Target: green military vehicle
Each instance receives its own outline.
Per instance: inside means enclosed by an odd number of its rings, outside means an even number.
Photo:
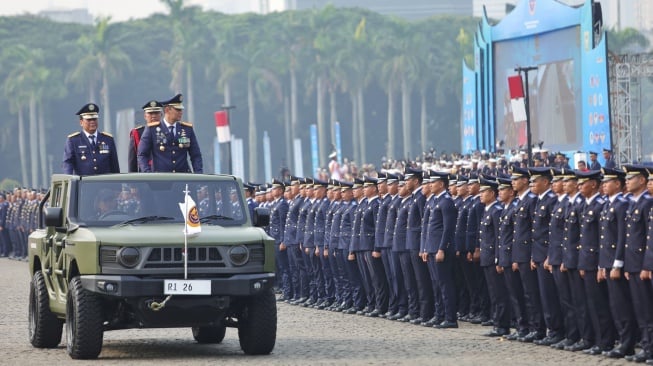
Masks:
[[[189,327],[195,340],[200,343],[219,343],[224,339],[226,327],[237,327],[241,349],[247,354],[270,354],[276,342],[277,314],[273,285],[275,279],[274,241],[260,228],[269,224],[269,210],[257,207],[252,215],[243,197],[242,182],[233,176],[193,174],[136,173],[91,176],[53,175],[51,188],[41,204],[40,228],[29,236],[29,268],[31,275],[29,306],[29,337],[33,346],[39,348],[55,348],[61,341],[64,323],[68,354],[75,359],[96,359],[101,351],[104,331],[134,328],[156,328]]]

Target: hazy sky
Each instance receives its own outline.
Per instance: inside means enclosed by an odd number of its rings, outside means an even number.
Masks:
[[[113,21],[123,21],[132,18],[139,18],[146,17],[153,13],[163,13],[167,12],[166,7],[162,4],[160,0],[2,0],[0,6],[0,16],[7,15],[18,15],[28,13],[35,14],[44,9],[64,9],[87,8],[93,17],[111,15]],[[221,11],[230,13],[251,10],[255,2],[252,0],[186,0],[185,3],[191,5],[202,5],[214,8],[219,8]]]

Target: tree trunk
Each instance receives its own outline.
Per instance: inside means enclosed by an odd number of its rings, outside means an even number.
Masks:
[[[47,149],[46,144],[47,144],[45,123],[45,119],[44,106],[40,102],[38,110],[38,128],[39,134],[38,138],[39,142],[38,144],[39,148],[40,161],[41,175],[41,179],[39,184],[34,187],[39,186],[43,187],[47,186],[49,182],[48,175],[48,169],[49,165],[47,159],[47,155],[46,153]]]
[[[325,89],[324,77],[320,76],[317,80],[316,92],[317,102],[317,114],[318,144],[318,155],[319,153],[318,162],[319,166],[321,167],[325,166],[326,159],[327,155],[326,151],[327,137],[327,133],[325,123],[324,113]]]
[[[358,119],[359,126],[360,154],[360,158],[359,167],[363,164],[367,163],[366,156],[366,140],[365,117],[365,113],[364,100],[363,89],[364,88],[360,87],[357,93],[359,121]]]
[[[420,118],[421,148],[422,152],[426,152],[427,150],[428,139],[427,138],[428,134],[427,133],[427,122],[426,99],[426,90],[422,89],[420,92],[421,101],[420,99],[421,108],[420,113]]]
[[[185,103],[187,106],[187,120],[194,123],[195,121],[194,109],[193,86],[192,67],[189,61],[186,65],[186,73],[187,95],[185,99]]]
[[[296,71],[294,67],[290,67],[290,86],[291,90],[290,105],[290,111],[291,133],[291,138],[293,139],[297,137],[298,119],[298,111],[297,98],[298,96]]]
[[[355,92],[351,92],[350,94],[352,106],[352,120],[351,124],[352,130],[352,139],[353,159],[356,163],[360,163],[359,144],[359,139],[358,116],[358,105]]]
[[[292,148],[293,140],[291,134],[291,120],[290,103],[290,99],[288,95],[284,95],[284,124],[285,154],[284,163],[290,170],[294,172],[293,168],[293,164]]]
[[[394,159],[395,147],[395,126],[394,122],[395,116],[395,106],[394,83],[392,80],[388,82],[388,109],[387,130],[388,140],[386,148],[386,155],[387,159]]]
[[[93,80],[89,81],[89,102],[96,103],[97,103],[96,92],[96,84]]]
[[[37,115],[37,108],[36,97],[31,94],[29,104],[29,128],[31,136],[35,137],[37,138],[30,138],[30,151],[29,156],[30,160],[31,180],[27,185],[30,187],[36,187],[38,184],[38,136],[39,132],[37,129],[38,120]]]
[[[107,72],[103,72],[103,85],[101,93],[102,95],[102,101],[104,113],[103,115],[104,125],[104,131],[108,133],[112,133],[112,126],[109,101],[109,83],[108,79]]]
[[[335,130],[335,125],[338,121],[337,110],[337,104],[336,91],[334,86],[329,89],[330,113],[330,127],[331,143],[335,145],[336,141]]]
[[[257,161],[257,131],[255,109],[254,101],[255,97],[254,92],[253,78],[250,71],[248,78],[248,88],[247,92],[248,98],[249,127],[249,147],[248,151],[249,157],[249,178],[252,182],[257,180],[257,168],[258,170]]]
[[[24,122],[24,115],[22,106],[18,106],[18,128],[19,150],[20,158],[21,172],[22,184],[26,186],[28,185],[27,155],[26,150],[27,145]]]
[[[403,136],[403,158],[407,159],[411,158],[410,154],[411,154],[410,148],[411,146],[411,130],[410,89],[407,82],[404,77],[401,84],[402,102],[402,114]]]

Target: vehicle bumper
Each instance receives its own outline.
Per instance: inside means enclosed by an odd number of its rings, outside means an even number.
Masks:
[[[164,279],[143,278],[135,276],[117,275],[82,275],[80,278],[84,289],[92,292],[114,297],[133,297],[156,296],[164,296]],[[222,278],[198,278],[198,280],[207,280],[211,281],[211,296],[249,296],[259,294],[274,286],[275,273],[259,273],[257,274],[240,274]]]

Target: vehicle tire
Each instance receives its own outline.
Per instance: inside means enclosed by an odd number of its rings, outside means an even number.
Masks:
[[[262,294],[249,298],[238,319],[238,331],[240,347],[247,355],[259,355],[268,354],[273,350],[276,341],[277,319],[277,312],[275,296],[271,289]]]
[[[218,344],[222,342],[225,336],[226,330],[226,326],[222,325],[215,327],[192,327],[192,333],[194,338],[198,343],[203,344]]]
[[[29,336],[30,342],[34,347],[41,348],[54,348],[60,343],[62,336],[63,321],[56,317],[50,310],[49,296],[44,277],[42,271],[37,271],[33,276],[30,283],[28,325],[29,323]]]
[[[96,295],[88,291],[83,288],[79,277],[75,277],[69,283],[66,307],[66,325],[67,351],[71,358],[76,359],[93,359],[97,358],[101,350],[103,341],[103,329],[102,308],[100,300]]]

